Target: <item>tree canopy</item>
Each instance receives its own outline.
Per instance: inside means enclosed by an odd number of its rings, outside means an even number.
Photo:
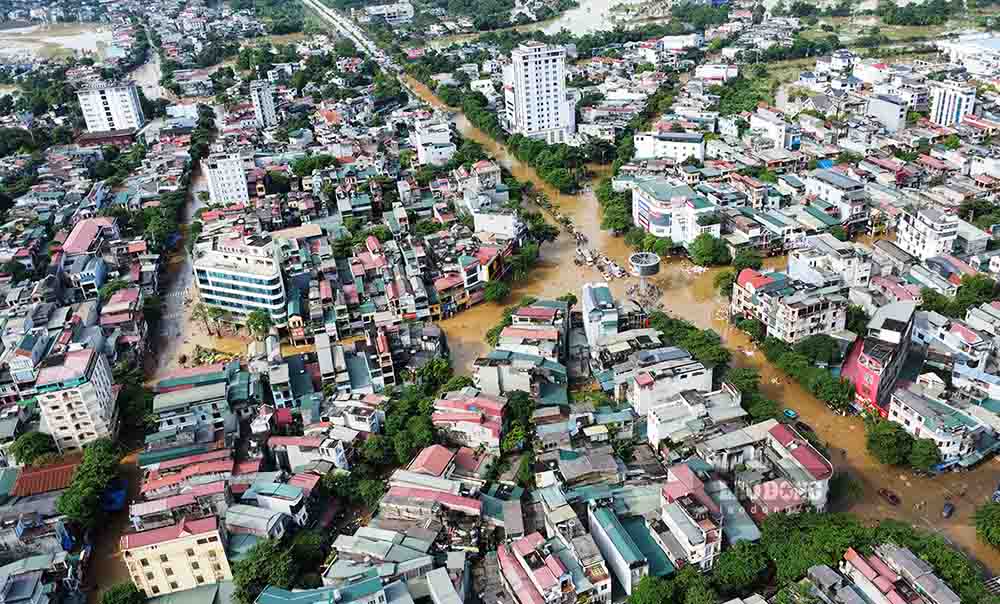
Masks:
[[[32,431],[21,434],[10,447],[10,451],[18,463],[31,466],[37,459],[57,451],[54,441],[50,435],[35,431]]]

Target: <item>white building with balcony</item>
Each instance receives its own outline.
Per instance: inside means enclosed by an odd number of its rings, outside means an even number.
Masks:
[[[906,207],[900,215],[897,225],[897,237],[896,244],[899,248],[922,261],[932,257],[951,253],[958,233],[958,218],[932,207],[918,208]]]
[[[719,237],[721,233],[721,222],[718,218],[715,205],[686,185],[676,185],[665,179],[658,178],[640,181],[633,189],[632,198],[633,224],[658,237],[669,237],[676,244],[688,247],[700,234],[708,234],[714,237]]]
[[[280,264],[280,251],[268,235],[246,237],[218,237],[212,241],[210,249],[197,249],[194,264],[199,298],[205,305],[222,309],[234,319],[241,322],[253,311],[260,310],[267,312],[275,326],[282,327],[287,323],[287,303]]]
[[[51,435],[60,453],[79,451],[87,444],[103,437],[114,438],[117,433],[118,425],[117,403],[113,389],[112,372],[106,357],[93,349],[82,349],[51,355],[42,362],[36,382],[37,399],[41,416],[41,431]]]

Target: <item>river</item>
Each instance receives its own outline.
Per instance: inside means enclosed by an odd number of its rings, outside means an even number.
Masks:
[[[660,274],[651,280],[664,292],[661,300],[667,312],[701,327],[714,329],[733,352],[733,366],[755,368],[761,373],[763,393],[785,406],[794,408],[822,440],[830,444],[835,467],[850,474],[864,487],[862,497],[845,509],[871,521],[893,517],[940,535],[983,564],[990,574],[1000,571],[1000,552],[976,540],[972,516],[975,507],[988,498],[1000,480],[1000,463],[993,459],[970,472],[950,473],[933,478],[914,477],[910,472],[881,465],[866,452],[864,427],[860,419],[834,414],[820,401],[789,379],[756,351],[743,333],[729,325],[725,316],[726,300],[715,291],[713,279],[723,269],[697,270],[686,260],[665,260]],[[630,251],[622,240],[600,229],[599,206],[589,190],[578,195],[563,195],[542,181],[531,167],[523,164],[459,113],[453,120],[462,136],[479,143],[520,181],[529,182],[546,194],[590,240],[590,244],[623,265]],[[604,280],[594,268],[574,266],[575,242],[565,233],[556,242],[542,247],[541,264],[526,282],[515,284],[512,301],[526,295],[553,297],[570,291],[579,296],[583,282]],[[484,339],[486,330],[499,322],[504,305],[483,303],[441,323],[447,335],[456,370],[468,374],[475,358],[490,350]],[[439,108],[445,107],[428,88],[410,78],[406,81],[423,100]],[[889,505],[877,495],[877,489],[885,487],[897,493],[903,501],[897,508]],[[947,496],[956,504],[955,514],[946,521],[939,516]],[[610,282],[613,293],[621,297],[631,278]],[[765,263],[771,269],[785,268],[786,258],[776,256]],[[927,502],[921,511],[914,507],[918,502]]]

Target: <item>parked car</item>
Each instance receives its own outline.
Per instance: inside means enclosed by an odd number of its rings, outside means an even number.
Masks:
[[[944,504],[942,511],[942,517],[946,519],[951,517],[953,515],[955,508],[954,504],[949,501]]]
[[[794,410],[790,408],[785,408],[783,411],[784,416],[789,419],[795,420],[799,417],[798,413]]]
[[[890,490],[885,488],[878,489],[878,493],[888,504],[895,506],[899,505],[900,501],[900,497]]]
[[[814,432],[813,428],[805,422],[801,421],[796,421],[794,425],[796,429],[800,432],[810,432],[810,433]]]

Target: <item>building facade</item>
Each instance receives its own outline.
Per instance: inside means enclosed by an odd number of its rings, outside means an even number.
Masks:
[[[976,102],[976,89],[972,86],[963,83],[952,81],[934,82],[931,88],[930,119],[933,123],[943,126],[951,126],[961,123],[965,116],[972,113]]]
[[[932,257],[951,253],[958,231],[958,219],[953,215],[947,214],[935,208],[916,208],[908,207],[903,209],[897,224],[897,239],[896,243],[899,248],[922,261]]]
[[[78,92],[78,97],[88,132],[103,132],[125,130],[137,130],[145,124],[145,119],[140,102],[136,85],[131,82],[112,83],[108,82],[98,82],[84,86]]]
[[[277,125],[278,121],[275,107],[273,91],[269,82],[262,80],[256,80],[250,84],[250,94],[254,109],[256,123],[258,127],[266,129]]]
[[[253,236],[244,238],[216,238],[211,244],[211,249],[198,251],[194,266],[200,299],[207,306],[221,308],[238,320],[242,320],[251,312],[258,309],[267,312],[276,326],[284,326],[287,321],[287,299],[279,260],[280,252],[269,236]]]
[[[226,556],[225,533],[220,527],[215,516],[194,520],[183,519],[175,525],[126,535],[121,538],[121,550],[132,581],[148,598],[191,589],[207,584],[232,580],[232,573]]]
[[[117,405],[112,385],[112,372],[106,356],[92,349],[82,349],[48,357],[42,364],[36,383],[37,399],[42,417],[41,431],[51,435],[61,453],[81,450],[84,445],[103,437],[115,437],[118,425]]]
[[[220,204],[249,203],[249,198],[246,170],[246,160],[241,153],[212,153],[204,163],[207,169],[210,199],[213,204]]]
[[[676,186],[663,179],[652,179],[639,182],[633,189],[632,198],[633,224],[659,237],[670,237],[675,244],[689,246],[699,234],[707,234],[718,238],[721,233],[721,221],[717,217],[716,206],[686,185]]]
[[[705,157],[705,151],[704,134],[696,132],[692,133],[682,132],[649,132],[636,135],[634,141],[636,153],[635,159],[670,159],[677,163],[681,163],[689,159],[703,161]]]
[[[551,46],[538,42],[527,42],[512,50],[511,63],[504,68],[504,86],[507,129],[512,133],[544,140],[549,144],[564,143],[576,131],[575,116],[575,102],[566,86],[566,49],[558,46]]]

